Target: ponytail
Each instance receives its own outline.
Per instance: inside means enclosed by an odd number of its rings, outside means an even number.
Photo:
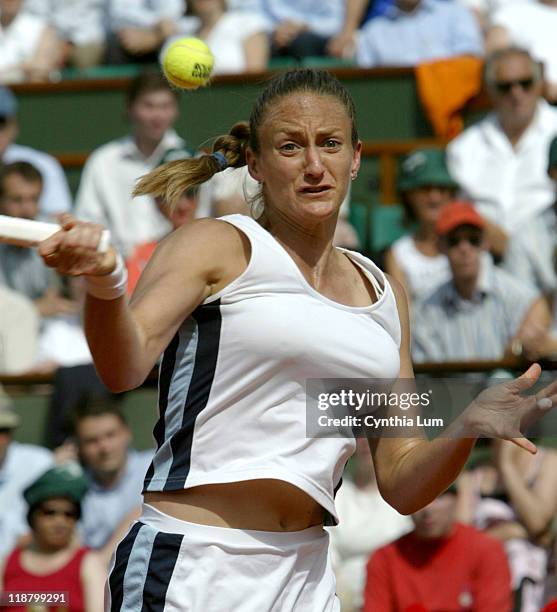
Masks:
[[[205,154],[195,158],[190,158],[172,161],[161,165],[139,179],[133,191],[132,196],[147,195],[163,198],[172,210],[186,190],[207,181],[217,173],[228,167],[239,168],[246,164],[245,152],[250,138],[249,123],[241,122],[234,125],[228,134],[218,137],[215,141],[212,154]]]

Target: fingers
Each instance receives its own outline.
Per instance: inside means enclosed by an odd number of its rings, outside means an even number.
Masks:
[[[519,391],[523,391],[529,389],[536,383],[540,376],[542,371],[540,366],[536,362],[529,367],[527,371],[510,383],[511,385]]]
[[[537,401],[537,407],[541,410],[548,410],[552,408],[553,407],[553,403],[552,399],[545,397],[546,398],[542,398]]]
[[[97,250],[102,237],[103,227],[97,224],[80,221],[67,214],[57,217],[62,229],[39,245],[39,252],[47,265],[57,269],[59,273],[73,276],[88,273],[98,273],[99,268],[104,270],[103,265],[106,253],[99,254]]]
[[[554,402],[557,395],[557,379],[539,391],[536,395],[539,398],[550,397]]]
[[[526,438],[522,437],[515,437],[507,439],[508,440],[524,450],[532,454],[537,454],[537,448],[531,441]]]

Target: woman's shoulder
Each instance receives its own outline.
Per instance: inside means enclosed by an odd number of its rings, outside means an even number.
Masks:
[[[200,218],[182,226],[173,232],[162,241],[161,245],[171,244],[173,248],[179,245],[189,249],[196,248],[203,250],[216,250],[220,252],[229,248],[239,247],[243,242],[241,238],[242,230],[250,224],[239,218],[244,215],[231,215],[220,218]]]

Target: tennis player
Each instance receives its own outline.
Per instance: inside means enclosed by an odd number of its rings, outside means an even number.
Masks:
[[[196,221],[175,231],[158,246],[128,305],[123,262],[113,249],[103,255],[96,253],[102,227],[64,217],[62,230],[39,246],[45,261],[62,273],[87,276],[86,333],[99,375],[114,392],[139,387],[162,354],[159,384],[159,419],[154,429],[158,450],[145,478],[143,514],[120,543],[112,559],[105,606],[111,611],[339,611],[328,553],[328,535],[322,526],[338,522],[333,499],[345,464],[355,448],[354,438],[307,438],[305,385],[308,378],[411,378],[408,312],[403,289],[365,257],[331,246],[339,208],[360,165],[361,144],[357,132],[354,105],[346,90],[326,71],[306,69],[276,75],[254,104],[248,128],[241,123],[215,142],[213,155],[173,162],[144,177],[136,192],[165,196],[170,202],[222,169],[245,165],[262,187],[254,218],[238,215]],[[531,453],[537,449],[521,435],[518,424],[525,418],[534,418],[554,402],[555,384],[529,398],[522,395],[541,375],[535,364],[521,377],[483,392],[453,426],[453,435],[429,441],[423,437],[370,439],[379,489],[386,500],[403,513],[411,513],[431,502],[455,480],[479,434],[510,439]]]

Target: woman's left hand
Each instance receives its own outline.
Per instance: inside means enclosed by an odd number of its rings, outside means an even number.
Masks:
[[[533,395],[526,396],[522,394],[535,385],[541,374],[541,367],[537,364],[533,364],[526,372],[516,379],[505,382],[489,388],[481,392],[459,418],[460,422],[456,430],[461,435],[479,437],[498,438],[511,441],[518,446],[532,453],[537,451],[536,446],[521,433],[549,411],[557,402],[557,381],[553,382]]]

